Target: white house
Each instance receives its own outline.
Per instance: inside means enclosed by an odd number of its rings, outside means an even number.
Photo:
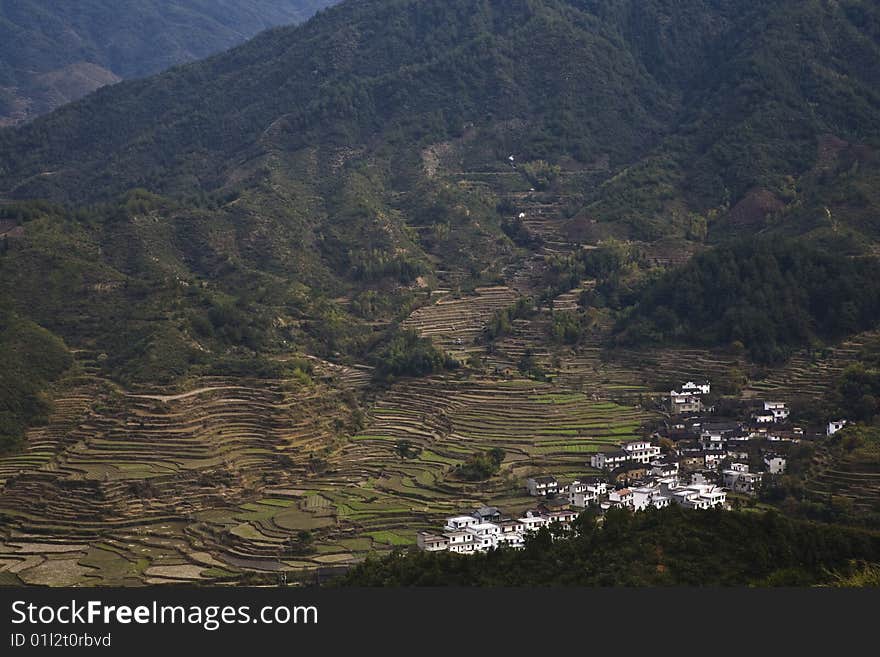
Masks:
[[[749,472],[748,466],[738,468],[734,469],[733,466],[744,466],[744,464],[732,464],[731,468],[722,471],[722,482],[725,487],[735,492],[750,494],[754,494],[757,490],[761,483],[762,477],[761,473],[755,473]]]
[[[703,407],[702,400],[700,396],[696,394],[676,391],[672,390],[669,395],[670,412],[674,414],[694,413],[702,411]]]
[[[844,428],[848,422],[845,418],[840,420],[830,421],[827,426],[826,434],[829,436],[833,435]]]
[[[704,381],[700,383],[696,383],[692,381],[687,381],[681,388],[682,392],[695,394],[706,395],[710,395],[711,385],[709,381]]]
[[[687,508],[702,509],[708,509],[721,506],[722,508],[726,503],[726,492],[714,485],[710,484],[692,484],[684,488],[673,491],[672,496],[676,502]]]
[[[667,459],[658,459],[651,462],[651,475],[659,477],[664,477],[677,476],[679,473],[679,462]]]
[[[598,469],[613,469],[628,462],[630,458],[630,453],[622,449],[608,452],[597,452],[591,456],[590,463],[591,467]]]
[[[608,494],[608,499],[611,504],[629,508],[633,507],[634,495],[631,489],[622,489],[620,490],[613,490]]]
[[[524,535],[520,532],[511,532],[507,533],[503,533],[495,538],[495,547],[505,547],[519,549],[524,546]]]
[[[786,403],[782,402],[771,402],[765,401],[763,405],[765,413],[766,411],[773,415],[775,422],[781,422],[787,419],[790,415],[790,411]]]
[[[471,515],[481,523],[490,522],[496,522],[501,520],[501,512],[497,507],[481,506],[472,513]]]
[[[572,522],[577,518],[578,514],[577,512],[570,510],[555,510],[542,514],[544,518],[548,521],[548,524],[555,523],[559,523],[564,529],[570,529]]]
[[[541,496],[554,495],[559,492],[559,484],[556,478],[551,476],[540,476],[527,479],[526,484],[528,491],[531,496]]]
[[[459,553],[471,553],[475,551],[474,536],[470,531],[451,531],[444,534],[449,539],[448,548],[449,551]]]
[[[786,468],[787,462],[786,458],[775,455],[768,455],[763,458],[768,473],[775,475],[784,473]]]
[[[653,505],[653,497],[660,491],[656,488],[651,486],[644,486],[631,489],[633,497],[633,509],[637,511],[643,510]]]
[[[525,525],[519,520],[513,520],[510,519],[501,521],[498,525],[500,529],[500,535],[520,533],[524,532],[526,529]]]
[[[420,549],[430,552],[445,551],[449,549],[449,544],[450,540],[447,536],[443,535],[434,534],[430,532],[420,531],[417,535],[417,544]]]
[[[623,443],[621,446],[624,451],[628,453],[630,461],[647,464],[660,455],[661,451],[660,447],[652,445],[651,441],[638,440]]]
[[[776,421],[775,417],[773,413],[768,411],[758,411],[753,413],[752,417],[756,423],[761,424],[768,424],[772,423]]]
[[[479,523],[468,528],[467,531],[473,535],[473,549],[477,551],[486,551],[495,547],[497,538],[501,532],[500,527],[493,523]]]
[[[479,523],[478,519],[472,516],[461,516],[450,517],[446,519],[446,523],[444,526],[444,530],[449,532],[462,531]]]
[[[532,532],[537,531],[548,524],[548,519],[538,514],[532,515],[527,514],[527,515],[517,520],[522,523],[525,532]]]

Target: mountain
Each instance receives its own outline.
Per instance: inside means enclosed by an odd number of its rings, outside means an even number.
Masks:
[[[106,371],[126,382],[169,382],[193,372],[233,371],[277,352],[292,350],[359,362],[370,359],[408,313],[430,300],[430,290],[520,280],[523,293],[564,294],[584,273],[562,257],[571,244],[627,240],[657,252],[632,270],[631,292],[639,290],[645,265],[676,262],[695,251],[745,235],[765,233],[772,239],[804,238],[844,253],[871,253],[875,247],[880,123],[880,10],[870,1],[822,2],[689,0],[683,3],[582,0],[364,0],[331,7],[301,26],[274,29],[231,51],[151,77],[114,84],[18,129],[0,131],[0,217],[9,227],[0,268],[13,309],[80,349],[94,350]],[[537,194],[551,220],[520,226],[514,209]],[[543,239],[564,244],[547,256],[540,250]],[[535,255],[550,267],[523,264]]]
[[[276,569],[352,564],[369,552],[410,542],[451,512],[487,503],[515,515],[527,509],[521,483],[535,473],[582,477],[588,453],[652,434],[665,418],[657,404],[659,392],[699,376],[711,379],[725,409],[741,397],[788,401],[809,430],[845,412],[834,396],[844,370],[860,353],[878,349],[880,206],[880,7],[867,0],[347,0],[298,25],[270,30],[231,50],[147,78],[122,80],[0,136],[0,347],[16,356],[14,373],[0,379],[8,395],[0,440],[22,450],[0,458],[0,546],[22,535],[46,535],[46,545],[78,545],[66,568],[22,567],[14,577],[34,583],[276,582]],[[799,524],[780,526],[752,511],[722,529],[671,518],[672,536],[651,543],[653,519],[633,523],[635,545],[673,557],[636,576],[640,581],[693,582],[678,534],[704,534],[703,548],[745,529],[776,547],[802,529],[803,559],[828,532]],[[796,581],[817,581],[818,568],[844,569],[840,555],[874,560],[876,550],[842,550]],[[799,575],[745,559],[752,584]],[[836,454],[816,455],[815,479],[837,487]],[[868,380],[858,406],[864,422],[874,421],[877,395]],[[580,560],[606,538],[560,550]],[[843,465],[861,468],[875,440]],[[776,500],[799,500],[797,481]]]
[[[227,49],[270,27],[300,22],[329,4],[332,0],[186,0],[182,2],[166,0],[79,0],[75,2],[47,2],[39,0],[3,0],[0,4],[0,126],[24,122],[103,86],[123,79],[141,77]]]

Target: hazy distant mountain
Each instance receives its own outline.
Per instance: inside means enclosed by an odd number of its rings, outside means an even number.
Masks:
[[[0,126],[28,120],[105,85],[127,78],[144,76],[227,49],[270,27],[302,21],[335,0],[0,0]]]

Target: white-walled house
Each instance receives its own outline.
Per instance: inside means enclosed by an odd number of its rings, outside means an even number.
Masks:
[[[552,511],[541,515],[547,519],[548,524],[557,523],[566,529],[570,529],[572,522],[577,518],[578,514],[577,512],[570,510],[559,510],[557,511]]]
[[[622,449],[608,452],[598,452],[592,455],[590,461],[591,467],[602,470],[610,470],[625,464],[630,460],[630,454],[626,451]]]
[[[790,410],[785,402],[773,402],[765,401],[763,404],[764,412],[769,412],[773,417],[775,422],[784,422],[790,415]]]
[[[666,459],[659,459],[651,462],[651,475],[659,477],[664,477],[677,476],[679,473],[679,462]]]
[[[787,459],[776,455],[768,455],[763,458],[768,473],[775,475],[784,473],[787,465]]]
[[[470,531],[450,531],[445,534],[449,540],[448,551],[459,553],[471,553],[475,551],[474,536]]]
[[[722,471],[722,485],[732,491],[751,495],[755,493],[760,486],[762,481],[762,474],[749,472],[748,466],[744,464],[732,464],[731,467]],[[741,466],[736,468],[733,466]]]
[[[527,479],[526,486],[528,491],[531,496],[541,496],[554,495],[559,492],[559,484],[557,478],[550,476],[540,476]]]
[[[493,523],[480,523],[469,527],[467,531],[473,535],[473,546],[475,551],[486,551],[495,547],[497,538],[501,534],[500,527]]]
[[[660,492],[657,488],[649,486],[644,486],[631,489],[632,495],[632,506],[635,511],[643,510],[653,505],[653,497]]]
[[[710,484],[692,484],[684,488],[678,489],[672,492],[673,499],[678,503],[687,508],[702,509],[708,509],[726,505],[726,492],[717,486]]]
[[[631,489],[623,489],[619,490],[613,490],[609,493],[608,498],[609,502],[613,505],[621,506],[629,508],[633,507],[633,501],[634,495]]]
[[[508,519],[506,520],[502,520],[498,525],[500,529],[500,535],[523,533],[526,529],[524,523],[519,520]]]
[[[692,381],[687,381],[681,388],[682,392],[684,392],[705,395],[709,395],[711,390],[711,383],[708,381],[704,381],[700,383],[696,383]]]
[[[548,522],[547,518],[537,514],[531,515],[528,514],[525,516],[517,520],[522,523],[525,532],[536,532],[541,528],[547,526]]]
[[[460,516],[448,517],[444,526],[444,531],[462,531],[479,523],[478,519],[472,516],[467,516],[464,515]]]
[[[702,411],[703,407],[702,400],[699,394],[683,392],[673,390],[669,392],[669,398],[670,412],[673,414],[696,413]]]
[[[629,461],[647,464],[660,455],[661,451],[660,447],[653,445],[650,441],[640,440],[626,442],[622,444],[622,449],[629,454]]]
[[[773,413],[768,411],[758,411],[753,413],[752,417],[755,422],[759,424],[770,424],[776,421],[775,417]]]
[[[450,540],[448,536],[436,534],[430,532],[420,531],[417,535],[417,546],[421,549],[428,552],[445,551],[449,549]]]
[[[501,512],[497,507],[481,506],[472,513],[471,515],[481,523],[488,522],[496,522],[501,520]]]
[[[847,423],[847,419],[845,419],[830,421],[827,426],[826,433],[829,437],[833,435],[844,428]]]
[[[505,547],[518,549],[523,547],[525,540],[523,534],[520,532],[511,532],[507,533],[503,533],[495,538],[495,547]]]

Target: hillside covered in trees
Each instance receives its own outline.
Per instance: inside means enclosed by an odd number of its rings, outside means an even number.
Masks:
[[[800,242],[750,240],[727,246],[720,246],[696,257],[684,267],[671,272],[642,291],[636,307],[620,323],[617,339],[620,344],[635,345],[684,342],[714,346],[739,345],[757,362],[778,364],[786,359],[792,351],[819,340],[834,340],[875,326],[880,320],[880,264],[873,258],[858,259],[818,251]]]
[[[665,509],[633,513],[623,509],[609,511],[599,526],[587,512],[578,519],[576,536],[556,538],[544,527],[522,550],[498,550],[466,557],[450,552],[399,551],[382,559],[370,559],[353,569],[343,580],[344,585],[359,586],[803,586],[831,583],[862,571],[862,564],[880,561],[880,535],[873,532],[835,527],[787,518],[776,513],[753,513],[686,510],[674,505]]]
[[[171,2],[167,0],[77,0],[73,2],[47,2],[40,0],[4,0],[0,5],[0,126],[28,120],[84,95],[106,84],[153,74],[175,65],[199,59],[236,45],[265,29],[279,25],[301,22],[318,10],[330,4],[331,0],[190,0]]]
[[[104,365],[125,379],[168,380],[217,361],[281,347],[364,358],[377,338],[366,322],[396,322],[422,300],[415,288],[436,283],[435,271],[451,267],[465,273],[465,286],[493,280],[537,244],[518,239],[492,191],[446,184],[425,169],[424,154],[438,143],[458,143],[460,167],[496,169],[515,152],[533,183],[550,193],[567,172],[589,170],[591,182],[570,199],[572,219],[598,222],[625,239],[651,240],[665,235],[698,242],[757,230],[809,233],[815,241],[833,233],[859,253],[873,242],[874,195],[855,192],[827,213],[825,191],[842,182],[869,191],[880,118],[877,7],[869,2],[662,2],[366,0],[333,6],[302,26],[272,30],[227,53],[156,76],[114,85],[21,129],[0,131],[0,195],[11,203],[2,212],[24,235],[8,244],[0,265],[14,307],[71,343],[111,355]],[[840,325],[812,324],[817,307],[799,316],[795,334],[825,336],[863,327],[872,314],[858,301],[857,318],[844,307]],[[650,317],[650,298],[642,304],[645,321],[660,322],[659,336],[694,337],[693,325],[665,326],[663,317]],[[789,345],[776,335],[753,351],[756,358],[775,360]],[[740,339],[725,327],[713,341]],[[62,205],[33,205],[33,199],[48,199]]]

